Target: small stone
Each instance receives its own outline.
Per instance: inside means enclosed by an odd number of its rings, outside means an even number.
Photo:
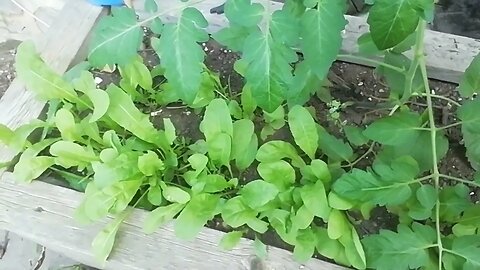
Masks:
[[[366,98],[370,101],[372,101],[372,98],[370,97]]]
[[[209,51],[208,47],[204,47],[204,51],[207,52]]]
[[[99,77],[95,77],[94,80],[97,85],[101,83],[103,80],[103,79]]]
[[[363,86],[364,85],[364,81],[363,83],[362,81],[358,83],[358,86]]]
[[[379,93],[384,93],[385,92],[383,88],[381,88],[377,91],[379,91]]]

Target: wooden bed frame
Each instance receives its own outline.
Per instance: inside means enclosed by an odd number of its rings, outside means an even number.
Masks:
[[[115,247],[106,265],[100,265],[91,252],[91,242],[100,229],[108,222],[109,218],[100,223],[89,226],[82,226],[73,219],[73,212],[80,202],[83,194],[71,190],[39,181],[29,184],[16,184],[10,172],[0,171],[0,228],[13,232],[84,264],[103,269],[122,270],[194,269],[198,270],[217,269],[260,270],[271,269],[296,269],[325,270],[346,268],[312,258],[307,264],[301,264],[294,261],[289,251],[273,247],[268,247],[268,255],[259,268],[255,258],[251,240],[242,239],[239,245],[231,251],[225,251],[217,246],[224,233],[206,227],[194,241],[184,242],[174,237],[172,225],[167,225],[151,235],[145,235],[141,228],[147,212],[135,209],[130,217],[120,229]],[[60,73],[65,72],[69,67],[85,57],[85,48],[84,44],[97,20],[105,13],[101,8],[90,5],[84,0],[68,0],[46,35],[36,40],[36,44],[44,60],[55,70]],[[464,37],[430,31],[426,32],[426,46],[428,67],[431,78],[456,83],[475,55],[480,52],[480,41]],[[0,101],[0,122],[14,128],[36,118],[41,117],[45,104],[36,100],[31,92],[27,91],[21,81],[15,79]],[[364,18],[347,16],[349,23],[345,31],[342,54],[355,54],[357,50],[356,41],[359,36],[367,31],[368,27]],[[228,24],[224,16],[208,14],[209,9],[222,3],[222,0],[206,0],[197,6],[210,22],[209,31],[214,32]],[[0,163],[13,158],[12,153],[0,146]],[[160,0],[159,9],[171,7],[181,1],[175,0]],[[134,3],[140,17],[149,16],[142,9],[144,1],[138,0]],[[271,11],[281,8],[282,4],[271,2]],[[172,13],[162,19],[167,21],[175,19],[176,14]],[[370,62],[353,61],[349,57],[347,62],[370,65]]]

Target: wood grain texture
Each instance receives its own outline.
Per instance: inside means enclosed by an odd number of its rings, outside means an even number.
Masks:
[[[179,269],[200,270],[221,269],[244,270],[293,270],[297,269],[314,270],[340,270],[345,268],[314,259],[305,264],[294,263],[291,252],[269,246],[267,259],[262,262],[264,268],[252,268],[251,263],[256,261],[251,240],[242,239],[239,245],[231,251],[224,251],[218,247],[218,243],[225,233],[205,228],[194,241],[182,241],[175,237],[171,223],[150,235],[144,235],[141,227],[148,212],[134,209],[133,213],[120,229],[114,251],[103,269],[122,270],[175,270]],[[30,184],[15,184],[11,173],[6,172],[0,179],[0,228],[13,232],[47,247],[56,252],[61,253],[82,263],[96,267],[103,268],[92,255],[90,245],[95,236],[99,231],[110,219],[105,220],[93,226],[81,226],[73,217],[74,209],[80,202],[83,195],[75,191],[37,181]]]
[[[430,78],[453,83],[458,83],[462,74],[476,55],[480,52],[480,40],[449,34],[427,30],[425,36],[425,51],[427,58],[427,67]],[[365,17],[345,16],[349,23],[346,28],[344,35],[344,39],[341,51],[344,54],[358,54],[357,40],[360,36],[368,31],[369,27]],[[201,11],[209,22],[209,26],[207,29],[211,34],[229,25],[224,15],[210,14],[209,10],[223,3],[225,0],[206,0],[194,6]],[[182,2],[178,0],[163,0],[159,2],[159,11],[168,11],[161,18],[166,22],[171,22],[177,20]],[[150,16],[143,10],[144,0],[135,0],[134,6],[141,19]],[[263,0],[257,0],[254,2],[269,2],[269,10],[273,12],[282,8],[283,4],[275,2],[271,2]],[[339,60],[368,66],[372,66],[370,62],[340,58]],[[408,57],[412,55],[407,53]]]
[[[45,35],[39,37],[34,40],[37,49],[45,61],[52,69],[61,74],[65,72],[77,55],[85,40],[97,20],[102,13],[102,8],[91,5],[85,0],[69,0],[60,12],[58,17]],[[37,100],[31,91],[26,90],[23,83],[19,79],[15,79],[11,84],[0,101],[0,123],[4,124],[13,129],[19,126],[39,117],[46,103]],[[13,157],[10,151],[0,144],[0,163],[11,160]]]

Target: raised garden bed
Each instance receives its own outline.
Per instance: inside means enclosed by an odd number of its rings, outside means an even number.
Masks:
[[[91,243],[100,230],[114,219],[109,218],[89,226],[81,226],[74,218],[74,211],[83,199],[83,194],[45,182],[61,183],[56,175],[47,177],[46,182],[36,181],[28,185],[17,184],[12,173],[4,171],[0,185],[0,224],[3,228],[12,231],[68,256],[82,263],[106,269],[262,269],[343,269],[325,260],[313,259],[300,263],[293,259],[290,252],[291,246],[283,244],[278,237],[265,235],[261,240],[268,245],[266,258],[258,259],[252,240],[242,238],[232,250],[226,251],[217,246],[226,233],[218,230],[231,231],[231,227],[223,225],[220,219],[215,219],[204,228],[193,241],[183,241],[176,238],[174,225],[167,225],[146,236],[143,231],[144,222],[149,215],[147,211],[134,209],[120,227],[113,251],[104,265],[97,260],[91,250]],[[342,127],[347,125],[365,126],[390,112],[380,105],[388,98],[389,86],[369,68],[338,62],[330,70],[331,94],[336,103],[326,103],[314,97],[304,106],[310,106],[316,110],[316,121],[330,133],[340,137]],[[53,29],[45,43],[39,42],[38,47],[45,61],[58,72],[63,73],[74,59],[95,22],[102,11],[85,3],[72,1],[66,5],[58,22],[64,29]],[[430,31],[425,32],[425,48],[429,78],[458,83],[468,65],[479,52],[480,42],[468,38]],[[37,117],[43,117],[41,113],[45,103],[36,101],[31,92],[23,88],[20,80],[15,80],[5,96],[0,102],[0,108],[10,113],[0,116],[0,121],[12,129]],[[203,112],[197,118],[196,112],[178,104],[165,107],[150,101],[142,102],[139,108],[152,116],[152,122],[162,129],[164,117],[170,117],[177,130],[177,135],[184,136],[194,141],[204,136],[198,128]],[[214,42],[207,42],[203,48],[208,54],[206,66],[219,73],[221,84],[229,86],[221,95],[235,96],[243,86],[241,77],[233,71],[233,63],[239,56]],[[411,99],[409,105],[413,111],[421,112],[429,105],[438,119],[438,124],[448,126],[456,120],[451,105],[462,101],[452,85],[438,82],[431,82],[430,87],[435,90],[435,95],[445,97],[428,105],[424,98]],[[446,137],[450,145],[439,164],[439,171],[454,178],[473,179],[474,172],[465,156],[465,147],[460,143],[461,135],[459,129],[451,129]],[[353,56],[358,50],[357,39],[369,29],[363,18],[347,17],[349,23],[343,36],[342,55],[339,59],[357,64],[376,66],[381,57],[368,58]],[[369,220],[360,219],[353,211],[350,217],[357,233],[361,236],[375,234],[380,229],[394,230],[399,221],[382,208],[376,208]],[[224,16],[209,15],[208,10],[221,2],[212,0],[196,4],[210,23],[207,29],[212,34],[227,25]],[[286,125],[266,141],[274,139],[296,143]],[[163,15],[164,21],[175,21],[174,3],[165,2],[159,3],[159,10],[173,10]],[[246,174],[238,174],[240,186],[258,178],[255,164]],[[140,52],[147,65],[155,65],[158,60],[149,45]],[[100,84],[119,83],[119,76],[97,71],[93,73],[104,81]],[[357,157],[379,150],[375,147],[359,146],[352,149]],[[356,168],[364,169],[370,165],[374,155],[365,155],[365,158],[356,163]],[[12,157],[11,152],[1,149],[0,161],[9,161]],[[282,4],[272,3],[272,12],[281,8]],[[471,189],[472,201],[477,201],[475,189]],[[247,237],[255,238],[251,231],[246,233]],[[72,13],[84,14],[77,19]],[[257,119],[259,126],[259,132],[262,127],[262,121]],[[61,35],[62,42],[57,41]]]

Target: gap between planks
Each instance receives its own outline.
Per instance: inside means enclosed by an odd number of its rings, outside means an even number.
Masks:
[[[427,62],[427,70],[430,78],[452,83],[459,83],[460,78],[475,56],[480,53],[480,40],[435,31],[427,30],[425,34],[425,50]],[[341,54],[349,54],[358,55],[358,50],[357,41],[360,36],[368,32],[369,27],[366,21],[366,17],[347,16],[346,17],[348,24],[343,35],[343,42],[341,50]],[[210,33],[214,33],[223,28],[228,26],[228,21],[224,15],[210,14],[209,10],[214,7],[221,5],[225,0],[206,0],[193,6],[202,12],[209,23],[207,30]],[[162,0],[157,2],[159,11],[171,10],[162,18],[164,22],[169,22],[176,21],[179,15],[179,9],[174,6],[180,7],[185,4],[178,0]],[[146,18],[150,15],[144,10],[144,4],[145,0],[134,0],[134,7],[140,18]],[[268,7],[271,12],[279,10],[283,7],[283,3],[271,2]],[[359,60],[349,60],[340,58],[339,60],[351,63],[372,66],[372,63]],[[268,3],[268,0],[253,0],[256,2]],[[410,52],[405,54],[411,58],[412,53]],[[382,59],[379,57],[372,57],[372,59]]]

